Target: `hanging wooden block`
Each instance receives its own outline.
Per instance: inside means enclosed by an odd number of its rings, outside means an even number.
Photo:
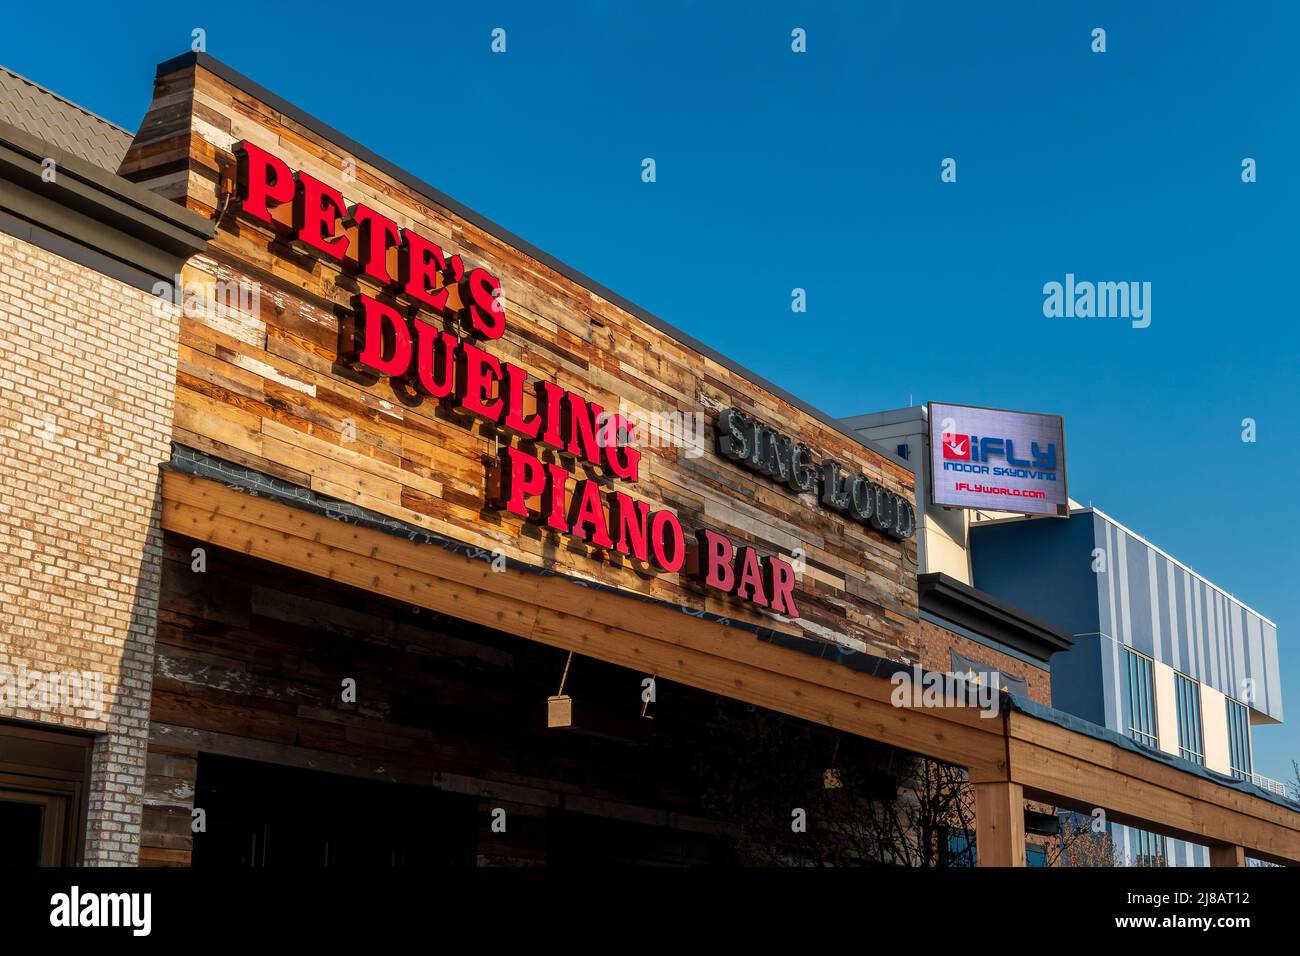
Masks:
[[[568,695],[556,695],[548,698],[548,728],[568,728],[573,726],[572,711],[572,698]]]

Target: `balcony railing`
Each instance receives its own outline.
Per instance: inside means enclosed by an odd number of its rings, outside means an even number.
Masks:
[[[1252,773],[1251,778],[1252,782],[1258,787],[1264,790],[1285,798],[1288,795],[1286,786],[1281,782],[1257,773]]]

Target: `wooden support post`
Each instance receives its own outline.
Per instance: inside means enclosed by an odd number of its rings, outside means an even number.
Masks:
[[[1006,781],[975,783],[976,847],[980,867],[1025,867],[1026,861],[1023,789],[1021,785]]]
[[[1210,845],[1210,867],[1245,867],[1246,863],[1244,846],[1225,844]]]

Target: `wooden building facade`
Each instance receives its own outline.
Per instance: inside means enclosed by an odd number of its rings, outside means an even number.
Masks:
[[[451,800],[447,814],[469,828],[477,861],[562,859],[611,842],[591,836],[620,821],[629,853],[709,860],[724,852],[692,776],[691,733],[668,709],[712,719],[695,687],[829,723],[823,702],[783,705],[762,664],[729,673],[728,660],[697,649],[666,668],[640,642],[674,646],[674,630],[729,645],[727,657],[745,661],[779,635],[898,661],[919,661],[915,551],[906,527],[876,528],[718,453],[715,420],[727,408],[780,428],[811,451],[810,466],[838,462],[848,494],[857,475],[910,508],[911,473],[790,398],[466,211],[216,64],[194,57],[160,69],[153,103],[123,163],[122,175],[217,222],[216,236],[182,273],[173,460],[164,477],[166,552],[159,615],[142,863],[202,862],[205,836],[191,833],[195,808],[215,835],[225,827],[223,788],[221,773],[250,777],[243,760],[405,786],[433,786]],[[270,207],[270,223],[247,210],[257,199],[247,156],[260,150],[294,172],[298,197],[316,181],[398,225],[403,249],[424,240],[499,280],[505,334],[474,343],[494,358],[582,398],[607,417],[689,423],[683,431],[620,438],[640,454],[635,480],[412,387],[411,378],[377,375],[345,357],[363,294],[449,333],[463,335],[471,294],[442,274],[430,281],[454,300],[444,311],[368,274],[356,260],[366,237],[343,215],[320,232],[349,238],[350,251],[336,260],[304,240],[294,199]],[[494,506],[511,445],[599,486],[600,495],[678,516],[690,562],[675,571],[613,548]],[[704,528],[759,556],[784,559],[795,572],[796,618],[705,583],[698,574]],[[569,648],[578,652],[566,678],[574,703],[574,732],[547,731],[546,700],[559,690]],[[461,565],[431,593],[401,572],[432,563]],[[377,528],[384,548],[321,538],[318,520],[345,537]],[[531,606],[539,585],[555,590],[551,620],[537,619]],[[271,508],[253,521],[266,539],[254,546],[242,510]],[[523,418],[537,415],[546,395],[528,390]],[[504,835],[491,830],[497,809],[508,817]],[[655,703],[643,701],[645,679],[654,677]],[[524,633],[559,651],[504,636]],[[502,399],[504,379],[486,391]],[[615,624],[637,636],[621,642]]]
[[[155,329],[165,393],[148,396],[160,475],[135,468],[135,551],[140,582],[126,629],[135,637],[116,723],[68,722],[77,744],[25,744],[32,758],[58,750],[57,787],[91,786],[89,825],[69,825],[63,861],[172,865],[440,865],[795,862],[948,863],[946,833],[929,834],[918,856],[870,838],[856,845],[837,822],[848,808],[892,803],[922,757],[952,769],[968,800],[944,826],[971,832],[983,865],[1025,865],[1026,805],[1092,811],[1212,846],[1215,861],[1300,860],[1300,815],[1243,790],[1189,775],[1053,719],[1047,709],[1047,660],[1069,637],[951,580],[917,579],[913,471],[820,413],[452,200],[202,53],[160,65],[151,106],[116,169],[119,191],[169,207],[188,232],[165,243],[181,273],[162,283],[163,318]],[[956,667],[991,665],[1024,686],[1029,708],[899,704],[896,677]],[[143,770],[122,789],[125,807],[97,805],[96,781],[123,765]],[[0,710],[0,743],[39,734],[4,722],[50,723],[38,711]],[[86,749],[121,735],[120,763],[85,771]],[[47,647],[54,623],[30,629],[29,649]],[[0,770],[36,780],[34,769],[0,761]],[[103,852],[73,854],[75,839],[93,848],[108,833]]]

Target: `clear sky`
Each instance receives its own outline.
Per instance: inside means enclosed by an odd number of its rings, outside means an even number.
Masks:
[[[1286,431],[1297,410],[1300,137],[1299,4],[979,2],[442,4],[136,3],[124,6],[68,0],[55,11],[42,4],[8,4],[0,40],[0,63],[133,130],[147,108],[155,64],[190,49],[193,28],[205,28],[208,52],[488,217],[836,417],[936,400],[1059,413],[1066,419],[1072,497],[1103,509],[1279,624],[1287,725],[1256,728],[1256,769],[1283,780],[1300,754],[1300,599],[1296,509],[1300,440]],[[1042,286],[1069,273],[1088,280],[1151,282],[1151,327],[1136,330],[1125,320],[1044,318]],[[807,289],[808,313],[791,313],[793,288]],[[956,159],[957,182],[941,183],[941,160]],[[807,30],[807,53],[791,52],[793,28]],[[1243,158],[1256,159],[1258,182],[1242,183]],[[506,30],[506,54],[492,54],[490,32]],[[641,182],[642,159],[656,160],[657,182]],[[1243,418],[1257,421],[1257,442],[1241,441]],[[1093,53],[1091,31],[1106,29],[1106,53]]]

